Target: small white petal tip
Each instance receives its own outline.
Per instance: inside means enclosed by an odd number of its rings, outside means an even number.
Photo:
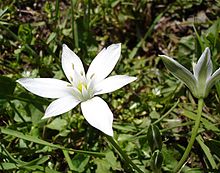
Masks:
[[[205,52],[209,54],[211,54],[209,47],[206,47],[204,52]]]
[[[107,132],[102,132],[109,136],[113,137],[114,136],[113,131],[112,129],[111,131]]]
[[[62,45],[63,48],[67,48],[68,46],[65,44]]]
[[[112,49],[116,49],[121,48],[121,43],[117,43],[115,44],[111,44],[111,45],[107,47],[107,49],[111,48]]]
[[[44,115],[41,119],[43,120],[47,118],[49,118]]]
[[[29,81],[33,80],[33,78],[21,78],[17,80],[16,81],[16,82],[23,86],[25,84]]]
[[[130,77],[132,78],[132,82],[138,79],[137,77]]]

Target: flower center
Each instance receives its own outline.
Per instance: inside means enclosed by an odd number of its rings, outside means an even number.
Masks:
[[[78,73],[78,72],[74,70],[74,64],[72,64],[72,67],[74,71],[74,75],[73,75],[75,78],[70,77],[70,83],[71,81],[70,87],[72,87],[73,91],[73,96],[77,99],[81,101],[85,101],[92,98],[93,97],[95,92],[94,89],[94,85],[95,83],[94,78],[93,80],[95,74],[88,78],[85,76],[83,72]]]
[[[86,81],[79,81],[79,83],[78,84],[74,86],[73,84],[72,86],[73,90],[73,94],[77,99],[81,101],[85,101],[92,98],[94,95],[94,88],[93,83],[90,79],[89,81],[85,80]]]
[[[83,83],[79,83],[77,87],[77,88],[82,94],[82,88],[85,87],[83,88],[87,89],[87,85]]]

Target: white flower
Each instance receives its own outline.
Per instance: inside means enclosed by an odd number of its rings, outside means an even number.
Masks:
[[[53,101],[47,108],[45,114],[43,118],[47,118],[59,115],[71,110],[80,103],[83,115],[89,124],[110,136],[113,136],[112,124],[113,122],[113,115],[106,102],[96,95],[112,92],[137,79],[135,77],[131,77],[124,75],[118,75],[107,77],[111,72],[119,59],[121,50],[121,44],[114,44],[110,45],[107,49],[105,48],[98,54],[92,62],[86,74],[82,63],[79,57],[73,52],[64,44],[62,54],[62,67],[65,74],[69,81],[69,82],[51,78],[22,78],[16,81],[19,83],[29,91],[39,96],[49,98],[56,98],[57,100]]]
[[[193,64],[193,74],[187,69],[183,66],[173,59],[165,55],[160,55],[165,65],[170,71],[173,75],[179,79],[189,88],[193,95],[197,98],[203,98],[207,97],[210,90],[215,83],[220,80],[220,68],[218,69],[213,73],[213,65],[212,65],[210,49],[207,47],[202,54],[199,59],[198,62]]]

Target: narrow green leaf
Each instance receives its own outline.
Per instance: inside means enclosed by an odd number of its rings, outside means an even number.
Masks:
[[[204,152],[212,167],[212,169],[217,169],[217,164],[216,164],[214,159],[211,153],[209,148],[204,144],[204,140],[202,139],[201,135],[200,135],[196,137],[196,139],[199,144]]]
[[[0,170],[7,171],[5,170],[16,169],[19,167],[14,163],[0,163]]]
[[[63,150],[63,153],[67,162],[70,169],[72,172],[74,169],[74,167],[71,159],[68,152],[69,151]]]
[[[163,161],[163,157],[162,153],[158,150],[157,150],[155,151],[154,151],[152,156],[151,159],[151,166],[152,170],[156,173],[157,171],[158,173],[160,169],[161,169]]]
[[[207,120],[206,118],[201,118],[201,121],[204,126],[207,130],[211,130],[215,132],[220,132],[220,129],[217,127],[216,126],[214,122],[212,121],[210,120],[212,119]],[[183,111],[182,109],[182,115],[187,116],[185,117],[189,118],[193,120],[196,120],[196,114],[190,111],[188,111],[184,109]],[[203,113],[202,116],[204,115]]]
[[[14,163],[18,164],[22,163],[20,164],[25,163],[21,161],[14,158],[7,150],[4,146],[4,145],[1,144],[0,150],[1,148],[0,152],[1,154],[7,157],[10,162],[14,162]]]
[[[60,15],[59,6],[60,8],[59,4],[59,0],[56,0],[55,11],[55,20],[57,21],[59,19]]]
[[[0,9],[0,18],[5,14],[8,9],[8,8],[7,6],[4,10]]]
[[[148,129],[147,133],[147,137],[148,143],[150,147],[152,152],[153,152],[158,149],[161,150],[162,148],[162,140],[161,135],[159,129],[156,125],[152,125],[152,123]]]
[[[25,163],[21,165],[23,166],[32,166],[39,165],[45,163],[48,159],[49,161],[49,156],[44,156],[33,160],[29,162],[23,162]]]
[[[48,38],[46,42],[48,44],[53,40],[55,39],[56,35],[55,31],[54,33],[53,31]]]
[[[75,19],[75,6],[77,3],[77,1],[75,0],[71,0],[71,10],[72,24],[72,29],[71,27],[72,31],[72,35],[75,45],[73,45],[77,48],[79,48],[79,44],[78,33],[78,28],[77,23]]]
[[[53,170],[47,167],[45,168],[41,166],[23,166],[25,167],[16,164],[14,163],[6,162],[8,163],[0,163],[0,170],[5,171],[7,170],[8,171],[13,169],[14,171],[14,169],[25,168],[25,169],[30,171],[30,172],[38,170],[41,172],[52,173],[60,173],[60,172]]]
[[[47,161],[49,158],[50,157],[46,156],[39,158],[33,160],[29,162],[25,162],[15,158],[7,151],[3,145],[1,145],[0,150],[1,148],[0,153],[2,153],[5,157],[6,155],[7,159],[9,162],[0,163],[0,170],[6,170],[15,169],[24,168],[30,170],[40,170],[42,171],[46,169],[38,165],[41,164]],[[56,173],[58,172],[54,171],[52,172]]]
[[[219,158],[220,156],[220,141],[215,140],[211,139],[206,141],[205,140],[205,144],[208,146],[212,153],[216,154]]]
[[[20,132],[9,129],[8,129],[1,127],[0,128],[0,132],[4,134],[11,135],[22,139],[36,143],[43,145],[49,146],[50,147],[59,149],[64,150],[73,151],[73,152],[85,154],[98,156],[100,157],[104,157],[104,154],[102,153],[88,151],[80,150],[70,149],[63,147],[59,145],[50,143],[36,137],[34,137],[30,135],[24,134]]]
[[[73,166],[73,170],[77,172],[85,172],[86,166],[88,163],[90,159],[90,157],[85,155],[80,154],[76,154],[72,160]],[[98,157],[97,159],[99,159]]]

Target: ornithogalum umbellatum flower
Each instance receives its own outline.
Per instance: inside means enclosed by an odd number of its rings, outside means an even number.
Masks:
[[[197,98],[203,98],[207,97],[208,94],[213,85],[219,80],[220,80],[220,68],[218,69],[213,73],[213,65],[211,60],[211,56],[210,49],[207,47],[202,54],[199,59],[197,63],[194,64],[193,69],[193,74],[187,69],[183,66],[173,59],[165,55],[160,55],[164,63],[167,68],[172,74],[183,82],[189,88],[193,95]]]
[[[112,92],[137,79],[134,77],[130,77],[126,75],[118,75],[107,77],[111,72],[119,59],[121,51],[121,44],[113,44],[108,47],[103,49],[95,58],[92,62],[88,69],[86,74],[82,63],[79,57],[64,44],[62,52],[62,67],[65,74],[68,80],[68,82],[61,80],[50,78],[22,78],[16,81],[19,83],[25,88],[29,91],[39,96],[48,98],[52,98],[56,99],[47,108],[45,114],[43,118],[47,118],[59,115],[69,111],[79,104],[81,104],[82,113],[89,124],[110,136],[113,136],[112,124],[113,122],[113,115],[106,102],[101,98],[96,95]]]

